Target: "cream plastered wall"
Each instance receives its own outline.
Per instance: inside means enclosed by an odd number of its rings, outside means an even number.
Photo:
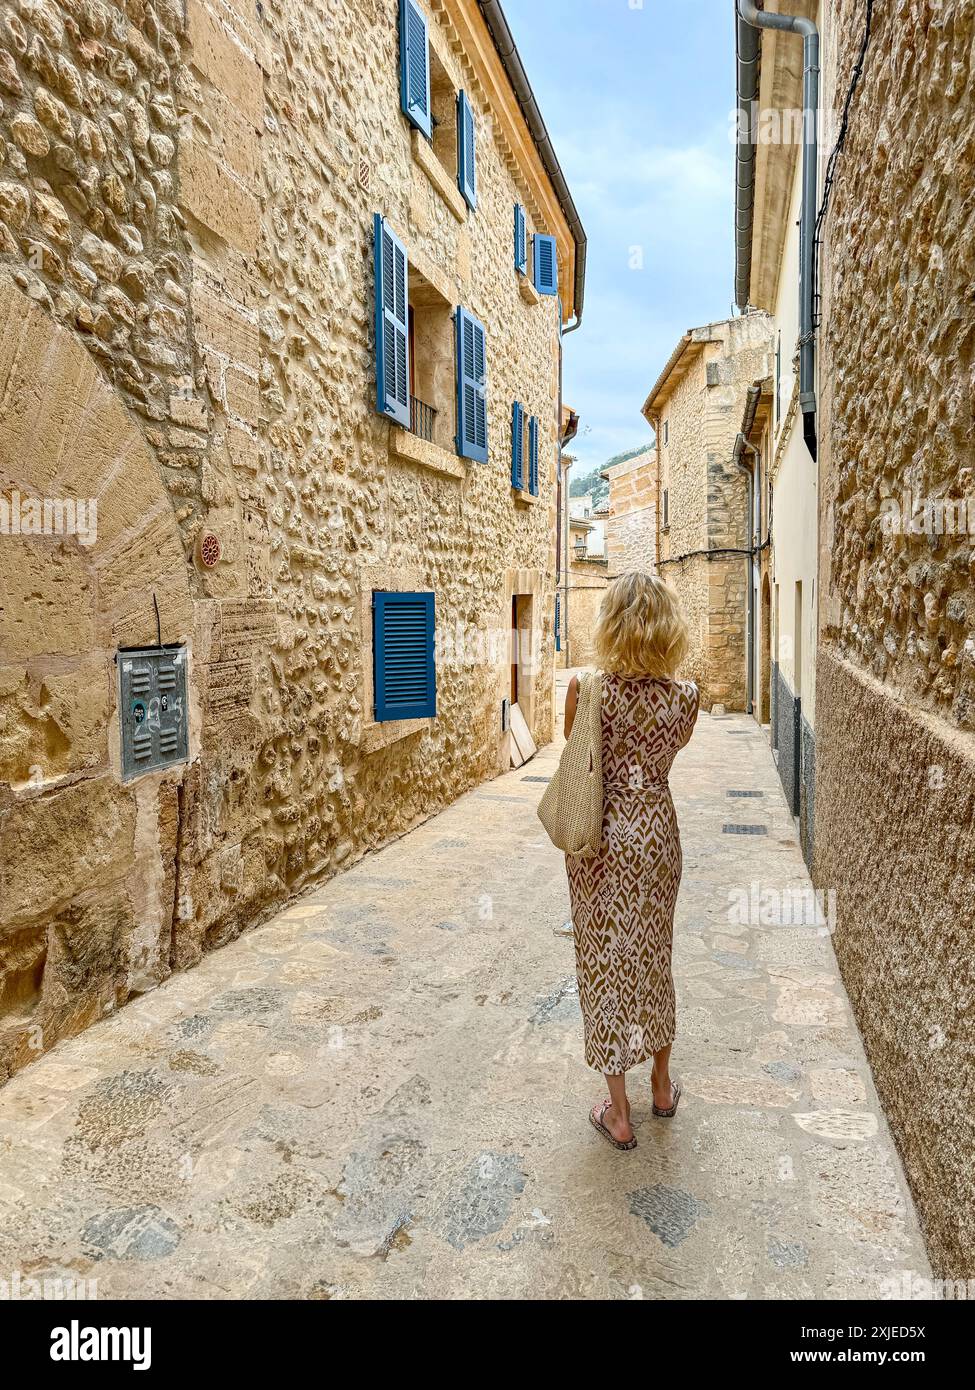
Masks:
[[[81,450],[102,505],[91,558],[56,540],[43,554],[22,543],[4,574],[6,628],[0,646],[0,1075],[214,947],[508,764],[500,704],[508,690],[511,593],[531,594],[532,631],[525,703],[537,743],[552,732],[557,305],[520,287],[512,263],[512,203],[525,203],[530,227],[569,242],[529,141],[515,139],[518,111],[476,5],[462,4],[464,31],[478,38],[475,63],[461,45],[455,2],[430,14],[432,41],[445,70],[473,101],[478,134],[478,211],[466,214],[400,114],[396,3],[272,3],[103,4],[98,0],[21,0],[0,19],[0,267],[25,305],[11,313],[32,328],[2,384],[42,400],[50,363],[75,362],[67,406],[50,417],[52,458]],[[487,326],[490,462],[475,465],[393,428],[374,411],[372,216],[387,215],[428,282]],[[159,599],[163,640],[189,643],[193,736],[190,765],[122,786],[118,778],[113,648],[156,640],[152,593]],[[368,597],[377,574],[435,591],[438,615],[438,718],[419,727],[375,727],[370,706]],[[541,421],[539,500],[514,496],[510,486],[510,406],[515,397]],[[72,470],[16,454],[13,482],[50,487]],[[107,602],[93,644],[68,635],[62,611]],[[212,571],[197,562],[201,531],[218,536],[223,557]],[[51,844],[48,869],[20,851],[33,840]],[[563,300],[571,311],[571,264],[563,254]]]
[[[787,685],[802,701],[803,716],[813,726],[815,707],[815,673],[817,630],[818,502],[817,466],[810,456],[802,435],[802,421],[798,406],[798,377],[795,367],[798,339],[799,232],[797,224],[801,207],[801,163],[797,164],[792,188],[780,276],[777,283],[773,319],[775,338],[781,333],[780,420],[776,422],[771,476],[773,525],[771,559],[774,613],[774,585],[778,585],[779,631],[773,634],[773,656]],[[797,627],[796,584],[801,584],[801,612]]]

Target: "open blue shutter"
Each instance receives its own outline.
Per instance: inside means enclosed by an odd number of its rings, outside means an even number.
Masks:
[[[400,50],[401,106],[409,121],[431,139],[432,134],[428,37],[428,22],[423,12],[413,0],[400,0]]]
[[[382,217],[376,213],[374,221],[375,307],[377,408],[382,415],[408,427],[410,422],[408,340],[408,258],[405,248]]]
[[[558,271],[556,241],[554,236],[541,235],[536,233],[533,239],[534,263],[534,285],[539,294],[556,296],[558,291]]]
[[[429,592],[414,593],[376,591],[373,596],[374,685],[376,721],[432,717],[436,715],[435,624],[434,594]]]
[[[560,652],[562,647],[561,640],[561,607],[560,594],[556,590],[555,599],[555,616],[554,620],[555,636],[555,648],[556,652]]]
[[[484,326],[463,308],[458,307],[455,317],[457,363],[457,454],[477,461],[486,462],[488,457],[486,410],[486,351]]]
[[[514,207],[514,262],[516,271],[522,274],[527,273],[527,248],[525,212],[523,207],[516,203]]]
[[[521,403],[514,401],[512,409],[511,487],[522,489],[524,485],[524,469],[523,450],[524,428],[524,412]]]
[[[539,450],[539,422],[538,417],[532,416],[529,422],[529,491],[531,495],[537,496],[539,491],[538,472]]]
[[[470,208],[474,209],[477,203],[476,186],[476,144],[473,111],[465,92],[460,90],[457,99],[458,158],[458,186]]]

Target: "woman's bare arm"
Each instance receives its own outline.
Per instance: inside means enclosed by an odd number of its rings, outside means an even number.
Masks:
[[[568,687],[566,697],[564,725],[564,732],[566,739],[570,735],[576,712],[578,698],[579,684],[578,676],[571,679]]]

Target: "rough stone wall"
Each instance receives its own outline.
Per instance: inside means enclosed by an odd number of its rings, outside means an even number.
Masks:
[[[468,217],[432,180],[400,109],[396,3],[190,0],[188,5],[21,0],[0,19],[0,289],[12,326],[0,348],[0,489],[98,497],[98,538],[90,553],[71,538],[0,541],[0,1075],[211,949],[508,764],[499,706],[508,689],[511,595],[524,593],[533,649],[521,703],[539,745],[552,734],[554,492],[558,343],[555,299],[520,294],[511,257],[512,202],[527,205],[530,229],[545,230],[529,185],[499,134],[483,89],[441,5],[430,30],[442,67],[473,102],[478,128],[478,209]],[[428,281],[487,325],[490,461],[472,466],[391,426],[374,412],[372,214],[388,216]],[[188,766],[120,783],[114,650],[155,641],[154,593],[164,639],[190,646],[191,756]],[[397,727],[372,724],[370,599],[373,587],[433,588],[438,612],[438,718]],[[541,422],[539,501],[515,498],[510,487],[510,404],[517,397]],[[197,562],[200,530],[218,535],[223,557],[212,571]]]
[[[875,7],[873,33],[825,228],[820,560],[821,589],[816,718],[817,767],[815,868],[819,882],[839,892],[837,951],[880,1092],[926,1227],[932,1260],[944,1278],[973,1275],[971,996],[975,799],[975,588],[970,534],[885,534],[881,515],[907,491],[921,516],[926,500],[972,498],[975,237],[973,223],[975,9],[963,0],[908,0],[894,8]],[[862,35],[862,6],[838,0],[833,19],[840,98]]]
[[[970,925],[975,917],[975,765],[967,737],[894,696],[889,689],[824,648],[817,669],[817,769],[815,867],[818,882],[837,891],[836,951],[877,1086],[919,1208],[933,1266],[943,1278],[975,1278],[975,1213],[971,1159],[975,1144],[971,1015],[975,981],[975,952]]]
[[[609,469],[609,519],[607,529],[607,557],[610,573],[619,574],[631,571],[655,572],[657,559],[657,474],[656,447]]]
[[[696,554],[680,562],[679,556],[701,550],[742,549],[747,543],[747,487],[745,477],[733,462],[733,446],[741,423],[747,388],[767,373],[772,331],[768,315],[756,313],[695,329],[695,340],[703,344],[663,410],[669,419],[668,469],[670,530],[664,555],[673,559],[661,565],[661,573],[677,590],[689,621],[692,643],[684,674],[699,682],[704,708],[718,701],[733,709],[745,708],[747,557],[720,554],[712,559]]]
[[[975,530],[975,482],[971,453],[975,416],[975,304],[970,293],[975,267],[971,198],[975,115],[971,101],[975,17],[971,4],[949,0],[937,6],[915,0],[875,17],[870,55],[832,200],[827,267],[829,310],[822,346],[829,382],[831,434],[829,468],[823,479],[825,587],[824,634],[836,651],[913,702],[962,729],[975,730],[975,604],[970,534],[896,536],[884,534],[885,500],[901,502],[905,489],[916,499],[920,518],[922,500],[968,499]],[[847,59],[860,35],[859,7],[845,0],[837,6],[836,31]],[[882,75],[908,59],[925,82],[889,88]],[[922,160],[919,151],[936,149],[938,160]],[[856,371],[839,370],[855,360]]]
[[[568,592],[569,615],[568,646],[559,655],[559,665],[563,667],[586,667],[595,666],[594,627],[608,583],[606,564],[598,561],[578,560],[570,556]]]
[[[669,421],[667,445],[663,445],[663,428],[657,427],[658,446],[667,453],[658,470],[658,487],[668,486],[668,529],[661,531],[659,572],[676,590],[689,625],[690,645],[682,675],[697,682],[703,693],[707,685],[707,648],[709,607],[707,561],[697,554],[683,560],[676,558],[707,547],[707,500],[705,459],[707,427],[704,359],[698,357],[673,391],[664,409]],[[663,528],[663,503],[658,498],[658,515]]]
[[[171,494],[185,541],[191,546],[205,510],[218,504],[236,511],[225,464],[213,444],[213,414],[194,341],[189,296],[189,249],[180,202],[179,122],[184,81],[185,20],[183,6],[175,2],[111,4],[98,0],[20,0],[6,7],[0,26],[0,263],[28,296],[76,333],[139,422]],[[230,560],[236,529],[224,519],[224,540]],[[198,576],[194,587],[207,592]]]

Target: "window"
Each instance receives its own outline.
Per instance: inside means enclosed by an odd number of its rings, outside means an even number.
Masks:
[[[529,421],[529,491],[532,496],[538,496],[539,488],[538,468],[539,450],[539,417],[532,416]]]
[[[454,364],[452,306],[439,290],[424,277],[417,267],[410,264],[408,282],[410,329],[410,428],[412,432],[446,450],[453,450],[454,384]]]
[[[486,404],[486,338],[484,326],[462,307],[458,307],[455,316],[456,359],[457,365],[457,426],[456,447],[458,455],[486,463],[488,454]]]
[[[408,120],[430,139],[432,132],[428,22],[424,13],[415,0],[400,0],[400,49],[401,107]]]
[[[527,274],[527,236],[525,210],[521,205],[516,203],[514,207],[514,263],[516,272],[523,275]]]
[[[432,717],[436,716],[435,605],[433,592],[413,592],[375,591],[373,595],[373,637],[375,722]]]
[[[454,364],[451,303],[410,263],[408,252],[388,222],[379,213],[374,216],[377,411],[385,417],[444,449],[452,448]]]
[[[375,311],[377,400],[378,411],[398,423],[408,427],[410,422],[409,374],[409,328],[407,295],[408,259],[405,247],[382,217],[377,213],[374,218]]]
[[[662,509],[663,513],[662,524],[664,530],[669,529],[669,489],[664,488],[662,494]]]
[[[533,238],[533,275],[535,287],[539,294],[557,296],[558,292],[558,268],[556,240],[554,236],[541,235],[536,233]]]
[[[663,422],[663,442],[666,447],[669,443],[669,418]]]
[[[513,488],[520,490],[524,487],[524,411],[520,402],[514,401],[512,408],[511,484]]]
[[[779,425],[781,420],[781,332],[780,330],[777,337],[775,367],[775,423],[776,429]]]
[[[511,485],[521,492],[526,486],[525,428],[526,420],[524,408],[520,402],[514,401],[512,408]],[[538,470],[540,421],[535,415],[527,419],[528,448],[527,453],[527,486],[530,496],[539,496],[539,474]]]
[[[476,134],[473,109],[464,91],[459,91],[457,98],[457,118],[458,169],[457,178],[458,186],[470,209],[475,209],[477,204],[476,185]]]

